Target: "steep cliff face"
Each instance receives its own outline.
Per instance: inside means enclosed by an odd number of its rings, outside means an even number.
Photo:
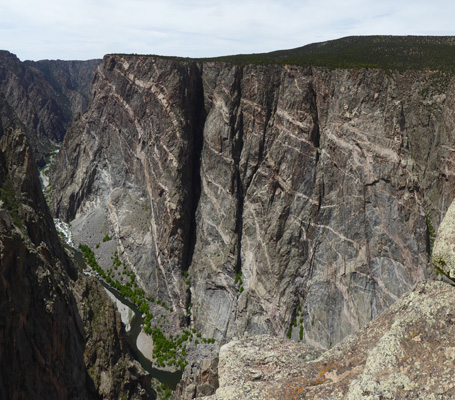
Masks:
[[[205,334],[223,340],[247,333],[287,334],[319,347],[330,347],[386,309],[417,282],[425,278],[429,243],[426,214],[431,215],[435,227],[453,197],[452,160],[454,117],[453,84],[449,75],[437,72],[392,73],[373,69],[332,70],[284,66],[239,66],[208,62],[174,61],[135,56],[106,56],[94,79],[88,111],[76,121],[64,141],[53,182],[56,189],[53,206],[57,216],[76,222],[82,240],[85,231],[98,227],[93,245],[107,232],[113,233],[121,258],[138,274],[142,287],[172,304],[180,312],[191,307],[191,323]],[[189,300],[186,283],[191,283]]]
[[[21,122],[33,148],[38,162],[42,162],[42,158],[49,150],[51,143],[62,140],[72,120],[74,115],[85,110],[88,100],[88,94],[93,74],[100,60],[80,61],[56,61],[22,62],[13,54],[6,51],[0,51],[0,90],[9,104],[13,109]]]
[[[168,68],[168,62],[156,62],[152,59],[107,57],[95,77],[92,92],[92,106],[72,127],[65,140],[66,144],[59,155],[58,173],[53,184],[58,194],[55,200],[57,214],[67,220],[90,213],[87,223],[95,220],[94,215],[99,215],[95,223],[97,227],[107,225],[96,232],[98,244],[106,233],[114,232],[125,261],[136,272],[141,283],[178,310],[186,309],[186,286],[180,278],[187,262],[189,250],[191,217],[191,205],[193,201],[193,165],[195,161],[194,138],[197,134],[198,118],[196,111],[199,99],[195,98],[201,85],[200,77],[195,66],[174,64],[173,68]],[[65,193],[59,193],[60,187],[65,187]],[[136,76],[128,71],[139,71]]]
[[[66,123],[65,130],[71,121],[72,117],[80,113],[84,112],[87,107],[91,85],[94,73],[96,69],[101,62],[101,59],[92,59],[94,60],[80,61],[44,60],[35,62],[31,61],[24,61],[26,67],[34,69],[41,72],[45,78],[46,82],[53,88],[55,92],[60,98],[61,107],[68,111],[69,108],[71,119]]]
[[[131,357],[127,348],[120,317],[101,287],[94,279],[86,279],[75,267],[61,244],[42,193],[31,149],[19,127],[11,125],[2,129],[3,134],[0,140],[0,308],[1,312],[0,335],[0,397],[7,399],[23,398],[46,399],[116,399],[122,396],[138,399],[151,399],[156,397],[150,386],[150,378]]]
[[[83,350],[84,344],[83,331],[73,298],[68,288],[68,276],[64,273],[65,266],[53,257],[46,240],[35,242],[27,236],[28,221],[38,214],[33,213],[33,201],[27,197],[24,206],[19,205],[24,195],[20,188],[28,183],[27,176],[30,172],[30,166],[14,163],[19,158],[28,158],[30,152],[24,145],[25,138],[23,135],[7,144],[7,136],[2,137],[2,201],[0,222],[1,272],[0,298],[2,313],[2,323],[0,338],[2,351],[0,361],[2,398],[20,398],[24,396],[34,398],[89,398],[95,393],[89,393],[89,381],[86,375],[83,359]],[[14,184],[19,177],[19,185]]]

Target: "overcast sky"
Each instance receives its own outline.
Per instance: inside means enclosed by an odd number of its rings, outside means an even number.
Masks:
[[[21,60],[60,59],[80,59],[100,58],[107,53],[131,53],[202,57],[271,51],[298,47],[307,44],[354,35],[455,35],[455,2],[448,0],[285,0],[74,0],[0,0],[0,48],[15,53]]]

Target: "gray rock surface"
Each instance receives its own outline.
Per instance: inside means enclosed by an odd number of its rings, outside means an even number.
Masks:
[[[189,400],[195,398],[206,396],[214,394],[219,385],[218,372],[218,364],[219,360],[218,355],[206,356],[188,365],[185,369],[181,380],[176,389],[176,398],[183,400]]]
[[[220,387],[214,396],[202,397],[206,400],[232,400],[339,399],[353,400],[362,399],[450,399],[455,397],[455,383],[453,379],[453,365],[455,358],[455,315],[453,311],[455,304],[455,288],[443,282],[426,281],[421,283],[395,303],[386,311],[358,332],[346,338],[332,349],[315,358],[307,346],[268,336],[257,336],[232,342],[222,347],[220,353],[219,371]]]
[[[59,154],[58,167],[52,181],[56,191],[52,206],[57,215],[67,221],[86,219],[94,210],[105,219],[108,231],[112,233],[121,259],[138,275],[138,283],[149,293],[167,302],[205,336],[225,341],[245,334],[287,335],[324,350],[367,324],[428,275],[429,240],[426,213],[430,215],[436,228],[452,199],[455,180],[451,172],[454,122],[453,83],[450,76],[439,72],[389,72],[371,69],[331,70],[285,66],[235,66],[223,63],[178,61],[150,57],[107,55],[95,76],[88,110],[72,125]]]
[[[433,262],[444,274],[453,279],[455,278],[455,202],[452,202],[445,215],[439,227],[435,241],[432,254],[433,256]]]
[[[100,210],[96,215],[107,220],[109,230],[116,240],[119,256],[137,276],[138,282],[155,296],[181,312],[186,309],[187,287],[182,278],[183,270],[187,267],[190,248],[191,210],[193,199],[193,165],[196,155],[194,151],[194,133],[197,129],[196,102],[194,98],[201,85],[195,66],[174,64],[175,68],[168,68],[168,63],[147,58],[131,58],[125,59],[107,55],[94,80],[91,107],[72,127],[59,154],[58,167],[59,172],[52,184],[58,194],[54,199],[55,212],[64,219],[69,220],[83,218],[95,209]],[[92,218],[85,218],[84,223],[90,226]],[[130,71],[138,71],[139,75],[132,75]]]

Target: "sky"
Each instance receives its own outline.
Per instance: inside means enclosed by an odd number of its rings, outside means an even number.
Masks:
[[[455,35],[455,2],[447,0],[299,0],[122,0],[0,0],[0,49],[10,51],[23,60],[59,59],[68,60],[84,60],[103,57],[107,53],[129,53],[166,55],[188,57],[211,57],[225,55],[265,52],[299,47],[308,44],[354,35]]]

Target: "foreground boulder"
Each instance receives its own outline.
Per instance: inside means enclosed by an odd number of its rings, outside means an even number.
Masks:
[[[249,399],[372,399],[447,399],[455,397],[455,382],[453,375],[455,360],[455,288],[443,282],[427,281],[419,284],[386,311],[360,331],[348,337],[318,358],[312,360],[315,354],[307,346],[267,336],[258,336],[232,342],[222,347],[220,352],[219,373],[220,386],[215,395],[204,398],[208,400]]]

